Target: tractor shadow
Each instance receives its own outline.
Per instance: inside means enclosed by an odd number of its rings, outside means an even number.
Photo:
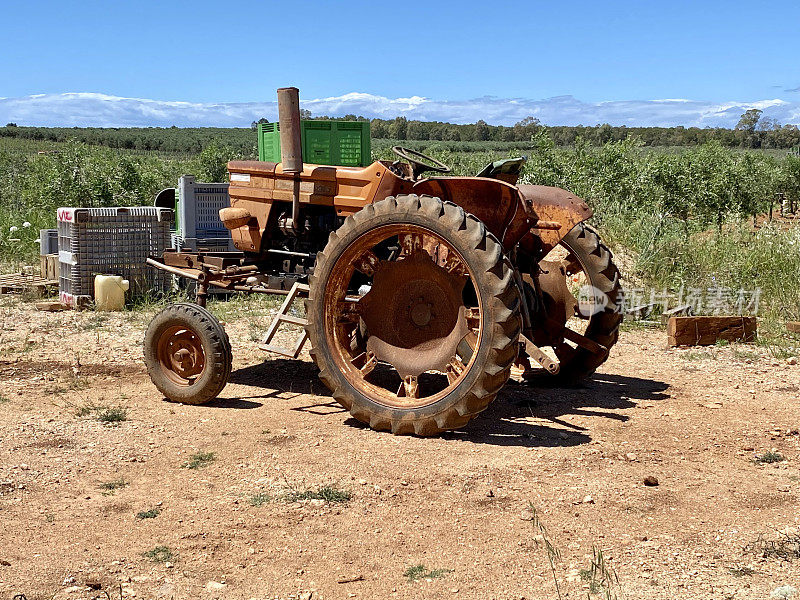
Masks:
[[[613,374],[597,373],[592,378],[569,387],[546,375],[524,383],[509,381],[485,411],[461,430],[444,433],[441,439],[504,446],[557,447],[577,446],[591,441],[590,429],[570,423],[569,416],[613,419],[623,423],[630,417],[618,411],[634,408],[640,402],[654,402],[669,398],[669,384],[657,380]],[[220,407],[249,408],[261,405],[259,401],[272,398],[292,399],[306,396],[305,401],[291,410],[321,415],[346,412],[332,397],[326,386],[319,380],[317,367],[307,360],[275,359],[238,369],[231,374],[229,382],[254,388],[253,395],[221,398],[213,402]],[[365,424],[348,417],[343,424],[356,428],[368,428]]]
[[[255,394],[246,396],[220,398],[219,402],[228,406],[238,402],[256,402],[263,399],[279,398],[288,399],[308,395],[326,398],[322,403],[313,403],[309,408],[316,406],[335,406],[340,410],[335,412],[344,412],[343,408],[333,400],[330,391],[318,378],[319,369],[311,362],[300,360],[279,358],[250,365],[231,372],[229,383],[255,388]],[[325,414],[333,411],[327,410]]]
[[[553,447],[577,446],[591,441],[590,429],[576,425],[565,418],[570,416],[604,418],[625,422],[630,417],[618,411],[634,408],[638,402],[660,401],[669,398],[669,384],[656,380],[612,374],[597,374],[575,386],[567,386],[546,375],[525,383],[510,381],[484,412],[461,431],[448,432],[445,437],[478,443],[509,446]],[[530,423],[531,418],[540,423]]]

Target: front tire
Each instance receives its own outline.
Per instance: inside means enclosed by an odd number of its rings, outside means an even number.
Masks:
[[[510,265],[498,241],[478,219],[455,204],[432,197],[411,195],[388,198],[367,206],[345,220],[341,228],[331,234],[325,250],[317,255],[307,306],[311,355],[320,369],[320,378],[331,390],[335,399],[360,421],[377,430],[389,430],[395,434],[431,435],[461,427],[486,408],[509,378],[511,365],[517,354],[520,329],[519,300]],[[435,354],[435,348],[452,344],[453,355],[449,363],[440,356],[414,371],[416,356]],[[371,378],[379,363],[400,386],[396,393]],[[423,389],[434,380],[445,388]],[[359,288],[371,290],[354,299]]]
[[[206,309],[192,303],[181,303],[168,306],[154,317],[147,329],[144,342],[144,356],[149,376],[156,387],[165,397],[173,401],[188,404],[203,404],[215,398],[224,388],[230,375],[232,364],[231,346],[225,330],[216,318]]]
[[[622,316],[618,308],[622,295],[621,277],[610,250],[602,241],[596,230],[584,223],[580,223],[565,236],[561,244],[578,262],[590,285],[605,296],[607,302],[602,308],[591,315],[583,335],[609,350],[617,343]],[[590,376],[608,359],[609,353],[601,354],[592,353],[584,348],[577,348],[560,357],[561,369],[558,376],[562,381],[572,384],[579,380]]]

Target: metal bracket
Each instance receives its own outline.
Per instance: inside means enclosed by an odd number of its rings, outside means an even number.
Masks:
[[[587,350],[592,353],[604,356],[608,356],[609,352],[608,348],[596,342],[585,336],[565,327],[563,332],[564,338]]]
[[[259,349],[296,359],[299,355],[304,345],[308,338],[308,334],[305,328],[307,324],[307,319],[288,314],[288,312],[300,293],[308,294],[309,290],[309,285],[295,282],[289,292],[275,317],[271,323],[259,347]],[[293,349],[286,348],[274,345],[271,343],[281,324],[285,323],[293,324],[304,327],[302,334],[298,338]]]
[[[558,374],[560,370],[560,364],[556,361],[553,360],[546,354],[527,337],[523,334],[521,337],[528,355],[532,358],[551,374],[554,375]]]

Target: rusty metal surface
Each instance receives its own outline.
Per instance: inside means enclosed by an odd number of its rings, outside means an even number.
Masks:
[[[525,185],[518,185],[519,192],[524,201],[531,218],[531,226],[536,227],[537,222],[547,222],[547,227],[541,227],[531,234],[541,239],[541,256],[546,255],[575,225],[591,217],[592,211],[585,201],[568,191],[563,189],[549,186]],[[561,224],[557,229],[554,224]]]
[[[164,331],[157,341],[156,351],[160,365],[165,375],[174,383],[181,386],[190,386],[202,373],[205,367],[206,359],[201,341],[195,332],[180,326],[173,326]]]
[[[536,287],[539,291],[541,305],[533,316],[533,342],[540,346],[551,346],[563,341],[563,331],[568,320],[576,314],[578,304],[576,299],[569,290],[566,282],[567,274],[565,266],[559,261],[543,261],[539,262],[539,271],[536,275]]]
[[[516,234],[508,235],[509,230],[513,232],[522,231],[526,233],[529,229],[525,210],[517,190],[514,186],[494,179],[473,177],[435,177],[422,180],[414,184],[413,192],[419,194],[427,194],[438,197],[445,201],[450,201],[460,206],[480,219],[491,233],[495,235],[503,244],[504,248],[509,249],[515,245]],[[514,227],[509,226],[516,221],[522,222]]]
[[[227,207],[219,210],[219,217],[223,224],[227,229],[231,230],[248,225],[253,220],[253,216],[247,209],[239,207]]]
[[[481,309],[465,307],[462,295],[463,288],[471,276],[463,260],[442,238],[419,226],[403,223],[382,226],[367,232],[352,242],[335,263],[325,286],[323,326],[334,360],[352,386],[379,404],[396,408],[418,408],[435,402],[457,386],[472,363],[480,334]],[[347,296],[351,280],[367,276],[372,286],[362,298]],[[388,240],[396,240],[397,245],[392,258],[379,259],[374,252]],[[391,377],[387,380],[386,365],[391,365],[395,377],[399,377],[400,389],[390,389]]]
[[[428,370],[445,371],[450,359],[455,355],[458,344],[468,332],[462,297],[463,290],[466,280],[463,276],[453,275],[433,261],[426,250],[418,249],[401,261],[382,261],[376,265],[372,289],[359,301],[359,312],[365,323],[370,335],[366,348],[377,358],[393,365],[402,377],[419,375]]]
[[[524,334],[522,338],[525,349],[528,355],[538,363],[550,374],[555,375],[559,373],[560,369],[560,364],[547,355],[526,336]]]
[[[281,147],[281,157],[283,172],[297,175],[303,171],[299,98],[299,90],[295,86],[277,89],[279,124],[279,131]]]

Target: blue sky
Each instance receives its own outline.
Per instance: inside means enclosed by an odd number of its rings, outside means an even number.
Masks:
[[[352,106],[387,117],[392,112],[466,122],[480,118],[499,123],[518,118],[508,99],[517,99],[519,111],[542,110],[543,121],[594,119],[643,124],[719,124],[741,108],[758,105],[786,122],[800,122],[800,51],[797,46],[800,3],[781,0],[762,5],[737,1],[678,2],[480,2],[473,0],[454,2],[227,2],[200,0],[181,2],[141,0],[134,2],[4,0],[0,12],[5,23],[0,65],[0,119],[30,124],[204,124],[227,124],[270,109],[277,86],[297,85],[304,100],[338,99],[332,104],[316,104],[319,111],[347,110],[348,94],[366,94],[374,100]],[[427,111],[414,113],[403,98],[422,98]],[[650,100],[687,99],[696,104],[674,103],[654,108]],[[153,100],[148,109],[120,99]],[[169,101],[187,102],[186,106],[163,104]]]

